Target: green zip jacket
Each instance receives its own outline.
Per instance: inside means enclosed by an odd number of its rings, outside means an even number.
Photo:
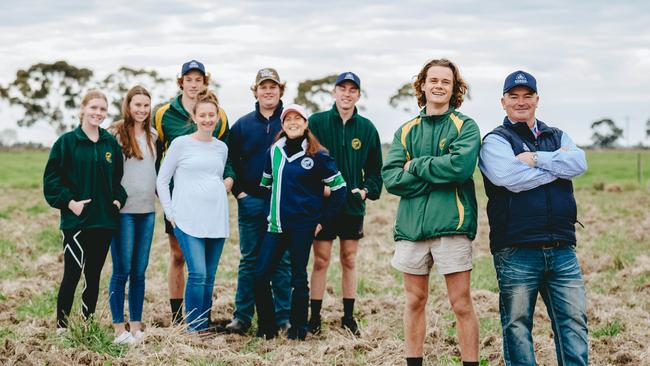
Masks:
[[[333,158],[347,185],[348,191],[344,209],[347,214],[354,216],[365,216],[365,203],[358,193],[354,194],[350,191],[356,188],[368,190],[365,198],[375,200],[379,198],[382,190],[382,179],[381,174],[382,160],[381,145],[378,133],[372,122],[358,114],[356,108],[352,117],[344,125],[335,104],[329,111],[316,113],[309,117],[309,128],[318,139],[322,145],[326,147]]]
[[[181,102],[182,94],[180,94],[155,110],[154,115],[154,126],[158,133],[158,141],[157,145],[158,149],[156,168],[159,169],[161,160],[170,144],[175,138],[193,133],[197,130],[197,126],[192,120],[189,113],[185,109]],[[212,136],[214,136],[228,145],[229,126],[227,117],[223,108],[218,108],[219,119]],[[224,171],[224,178],[228,177],[235,178],[235,173],[228,159]]]
[[[480,131],[475,121],[452,108],[440,116],[426,116],[423,109],[417,117],[402,125],[396,132],[382,172],[387,191],[401,197],[394,230],[394,240],[418,241],[437,237],[464,234],[471,240],[475,238],[477,227],[477,205],[474,184],[472,177],[476,166],[480,145]],[[411,161],[407,172],[403,167],[407,161]]]
[[[123,208],[127,198],[126,190],[120,185],[123,173],[123,157],[121,147],[113,136],[103,128],[99,128],[99,138],[97,142],[90,140],[80,126],[74,130],[64,134],[53,145],[44,171],[43,186],[46,201],[53,207],[60,209],[61,213],[60,229],[65,230],[76,230],[92,228],[98,228],[119,230],[119,210],[112,202],[117,199]],[[79,201],[86,199],[92,199],[85,206],[80,216],[76,216],[67,206],[71,200]]]

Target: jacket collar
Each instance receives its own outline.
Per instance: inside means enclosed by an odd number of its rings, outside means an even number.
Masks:
[[[450,106],[447,111],[440,115],[427,115],[426,112],[426,106],[420,110],[419,115],[419,116],[422,120],[434,122],[447,117],[453,112],[456,111],[454,107]]]
[[[287,138],[288,137],[284,136],[278,140],[274,145],[278,147],[280,150],[283,156],[287,161],[291,162],[305,155],[306,154],[307,146],[307,139],[304,139],[301,144],[302,150],[291,156],[287,156],[286,152],[284,148],[285,147]]]
[[[73,132],[75,137],[80,141],[92,143],[96,143],[95,141],[90,140],[86,134],[82,129],[80,123],[75,129]],[[111,136],[109,132],[103,128],[99,127],[99,134],[98,138],[97,143],[107,138]]]
[[[181,114],[185,117],[189,119],[190,117],[189,113],[184,107],[182,103],[182,93],[180,93],[180,94],[173,98],[170,102],[171,107],[178,111]]]
[[[259,102],[255,103],[256,116],[258,120],[265,122],[269,122],[277,119],[278,121],[280,118],[281,114],[283,110],[283,103],[280,99],[279,103],[273,113],[268,120],[264,115],[262,115],[260,111]]]
[[[336,119],[342,123],[342,119],[338,110],[336,106],[336,103],[334,103],[331,109],[331,111],[332,115],[336,117]],[[354,107],[354,111],[352,115],[348,121],[345,123],[348,123],[354,121],[356,116],[358,115],[358,110],[356,106]]]
[[[511,129],[517,133],[521,136],[527,137],[533,141],[536,139],[531,130],[525,122],[521,122],[512,123],[506,115],[503,122],[504,127]],[[551,128],[549,127],[543,122],[537,119],[536,120],[537,128],[541,136],[548,133],[552,132]]]

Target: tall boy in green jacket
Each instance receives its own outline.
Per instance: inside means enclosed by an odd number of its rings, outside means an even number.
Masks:
[[[424,107],[417,117],[401,126],[397,131],[382,171],[387,191],[401,197],[394,232],[396,247],[391,264],[403,273],[406,299],[404,326],[407,365],[422,365],[424,339],[426,332],[425,308],[428,297],[428,284],[430,268],[435,264],[437,271],[445,277],[448,298],[456,317],[460,351],[463,365],[478,365],[478,320],[474,310],[470,294],[470,272],[472,268],[472,241],[476,235],[477,219],[477,207],[472,176],[476,166],[480,145],[480,130],[474,121],[456,110],[462,104],[467,88],[456,65],[445,59],[437,59],[426,62],[413,84],[419,107]]]

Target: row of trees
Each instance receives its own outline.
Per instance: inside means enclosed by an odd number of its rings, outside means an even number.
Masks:
[[[52,125],[58,134],[62,133],[74,127],[82,93],[91,88],[96,88],[104,91],[112,102],[109,108],[109,119],[119,119],[122,98],[130,87],[137,84],[142,85],[152,92],[153,101],[164,101],[176,88],[174,79],[163,77],[153,70],[122,67],[103,78],[96,77],[93,71],[87,68],[74,66],[63,60],[52,63],[39,63],[18,71],[14,80],[5,86],[0,85],[0,98],[7,100],[11,105],[20,106],[24,112],[22,117],[17,121],[19,126],[30,126],[39,121],[44,121]],[[321,78],[309,79],[300,82],[297,87],[297,94],[293,102],[303,105],[312,113],[329,107],[330,99],[329,95],[336,79],[336,73]],[[623,130],[616,125],[612,119],[602,119],[592,123],[592,139],[595,147],[607,147],[616,146],[617,141],[622,137]],[[412,113],[417,109],[414,92],[410,82],[406,82],[398,88],[388,101],[390,106]],[[646,136],[650,138],[650,119],[646,125]],[[220,85],[213,83],[210,88],[218,89]],[[361,102],[360,109],[364,109]]]

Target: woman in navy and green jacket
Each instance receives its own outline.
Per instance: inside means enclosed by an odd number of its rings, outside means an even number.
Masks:
[[[61,136],[54,144],[51,150],[44,174],[44,195],[48,203],[61,211],[60,229],[63,233],[64,271],[57,299],[57,333],[64,331],[67,326],[67,318],[71,310],[75,289],[83,271],[85,285],[81,296],[83,317],[88,318],[95,310],[99,288],[100,276],[108,251],[111,239],[119,228],[119,210],[126,203],[127,194],[121,183],[123,172],[123,159],[121,147],[112,135],[99,126],[106,117],[108,104],[105,95],[98,91],[90,91],[82,99],[80,111],[80,124],[76,129]]]
[[[263,241],[257,258],[254,283],[255,298],[258,315],[258,330],[257,335],[269,339],[275,337],[278,331],[275,319],[274,304],[270,283],[275,268],[286,250],[290,253],[292,277],[291,283],[292,287],[289,338],[293,339],[304,340],[307,332],[307,318],[309,291],[306,267],[308,263],[313,238],[323,227],[327,227],[344,202],[346,195],[346,185],[332,158],[308,129],[306,112],[300,105],[290,105],[284,109],[281,116],[282,130],[277,141],[271,146],[260,185],[271,190],[271,194],[267,232]],[[331,194],[328,200],[323,199],[324,186],[330,187]]]

